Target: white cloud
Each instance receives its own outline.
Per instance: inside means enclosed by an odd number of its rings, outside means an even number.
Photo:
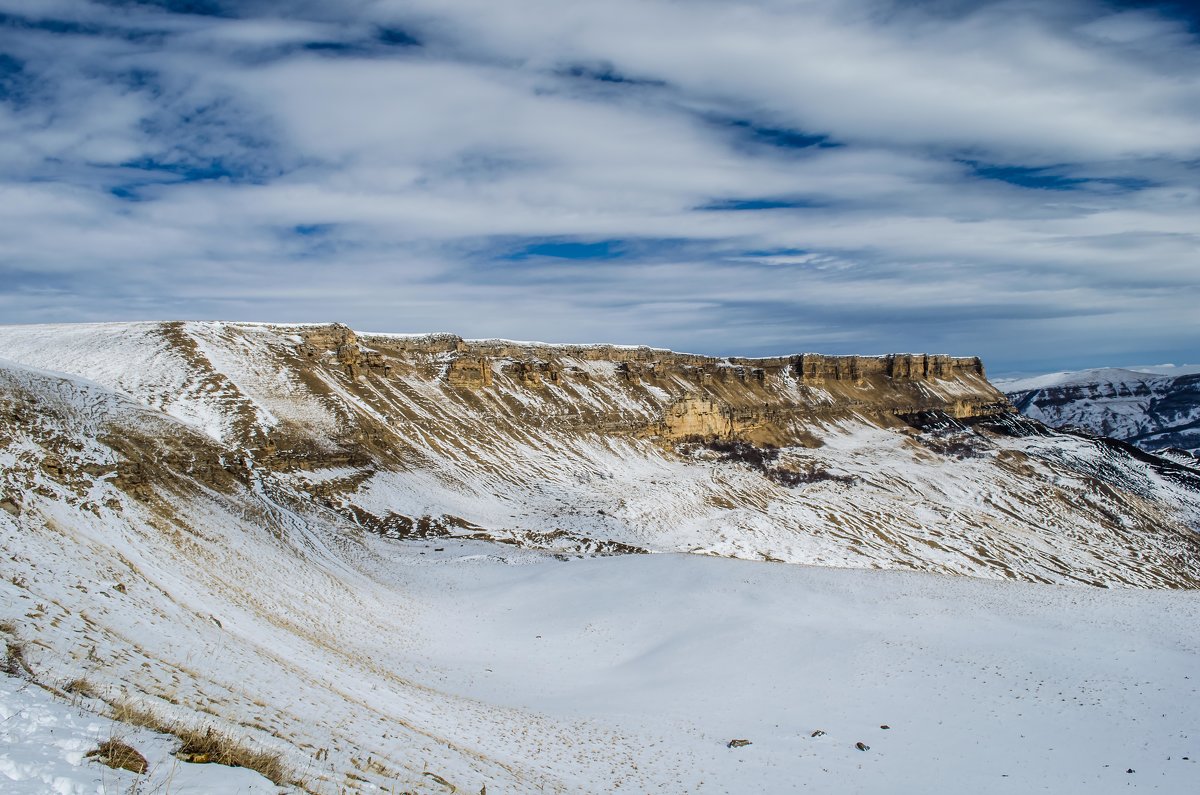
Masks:
[[[994,357],[1014,370],[1044,356],[1046,333],[1064,347],[1058,362],[1074,366],[1123,352],[1148,358],[1184,357],[1196,334],[1200,125],[1200,47],[1180,23],[1152,10],[1116,13],[1090,2],[952,4],[624,0],[581,2],[455,0],[320,4],[238,3],[241,18],[172,15],[148,6],[0,1],[0,81],[0,303],[6,322],[183,315],[344,321],[378,330],[450,329],[476,335],[653,343],[733,353],[854,346],[873,351],[934,346]],[[617,241],[612,261],[509,255],[545,238]],[[837,146],[780,147],[804,133]]]

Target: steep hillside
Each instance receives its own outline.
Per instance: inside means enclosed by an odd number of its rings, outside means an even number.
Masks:
[[[1087,429],[1099,434],[1127,441],[1149,451],[1161,451],[1173,448],[1200,455],[1200,374],[1190,373],[1176,375],[1108,368],[1062,373],[1004,382],[1000,385],[1021,413],[1055,427],[1070,426]]]

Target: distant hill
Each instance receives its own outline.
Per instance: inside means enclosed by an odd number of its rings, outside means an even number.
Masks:
[[[1185,366],[1138,369],[1105,368],[1055,373],[1029,378],[995,381],[1023,415],[1055,427],[1072,426],[1129,442],[1149,451],[1166,451],[1172,448],[1200,456],[1200,367]]]

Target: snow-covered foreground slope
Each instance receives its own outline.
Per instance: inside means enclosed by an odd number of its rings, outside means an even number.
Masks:
[[[203,595],[197,571],[181,571],[163,592],[123,571],[128,593],[119,595],[78,567],[69,583],[45,577],[26,591],[7,591],[10,610],[44,615],[22,621],[20,632],[47,643],[30,660],[50,680],[84,675],[103,693],[234,730],[283,752],[309,791],[481,792],[714,792],[1186,792],[1200,776],[1200,682],[1195,673],[1200,596],[1193,592],[1095,590],[930,575],[812,568],[681,555],[623,556],[561,561],[519,552],[505,560],[480,542],[417,543],[373,539],[352,555],[353,568],[300,563],[282,548],[273,558],[259,548],[238,579],[246,591],[281,589],[294,599],[251,608],[218,589]],[[749,739],[749,747],[727,748],[732,739]],[[231,792],[214,781],[208,792]]]
[[[1074,426],[1130,442],[1151,451],[1175,448],[1200,456],[1200,372],[1191,367],[1179,367],[1160,373],[1111,368],[1056,373],[1025,379],[997,382],[1023,414],[1052,426]]]
[[[404,581],[420,585],[427,659],[441,681],[483,700],[616,727],[636,741],[627,773],[614,779],[635,791],[730,792],[933,792],[1124,791],[1137,770],[1135,788],[1186,791],[1200,778],[1200,684],[1194,675],[1200,596],[1175,594],[1089,592],[922,575],[853,572],[688,558],[673,555],[484,568],[467,576],[453,565],[422,569]],[[735,737],[754,743],[739,750],[725,747]],[[607,781],[593,781],[591,791],[608,791]]]

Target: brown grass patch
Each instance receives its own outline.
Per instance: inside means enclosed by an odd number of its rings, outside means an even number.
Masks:
[[[63,686],[63,691],[69,694],[81,696],[89,698],[98,698],[98,693],[90,682],[82,678],[77,678],[72,680]]]
[[[256,771],[276,784],[282,784],[286,778],[286,773],[279,754],[251,747],[209,727],[202,729],[177,728],[172,733],[182,741],[181,747],[174,755],[183,761],[200,764],[213,763],[234,767],[241,767]]]
[[[148,768],[147,760],[135,749],[118,739],[113,738],[103,742],[95,749],[84,755],[114,769],[124,769],[140,775],[145,773]]]
[[[173,734],[169,725],[154,713],[125,701],[110,704],[113,719],[120,722],[168,734]]]
[[[3,669],[5,673],[14,676],[19,676],[32,673],[24,654],[24,644],[14,638],[9,637],[5,642],[6,649]]]

